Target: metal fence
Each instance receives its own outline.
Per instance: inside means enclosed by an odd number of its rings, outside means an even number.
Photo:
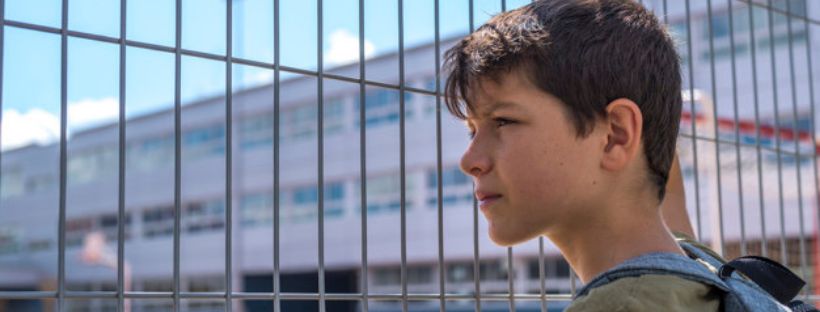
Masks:
[[[445,245],[447,164],[455,157],[446,153],[453,139],[446,138],[449,121],[441,106],[441,79],[434,78],[428,87],[408,84],[406,54],[419,49],[433,50],[434,77],[441,77],[441,55],[454,38],[440,38],[441,1],[433,0],[433,41],[419,48],[405,48],[406,2],[398,0],[395,17],[397,46],[394,56],[397,60],[397,75],[372,74],[366,44],[366,10],[374,4],[358,0],[358,56],[353,65],[326,67],[324,20],[335,11],[325,12],[328,3],[318,0],[315,6],[316,36],[316,66],[282,66],[281,35],[291,26],[282,24],[280,0],[272,2],[272,61],[236,57],[235,1],[224,1],[225,36],[223,53],[183,47],[183,0],[175,0],[173,46],[134,40],[127,37],[127,0],[119,0],[119,34],[112,36],[74,30],[69,26],[69,0],[60,2],[60,27],[5,17],[9,0],[0,2],[0,91],[6,93],[10,79],[7,31],[18,29],[59,36],[59,140],[23,150],[55,148],[59,152],[55,185],[57,204],[56,278],[52,290],[19,289],[0,283],[0,310],[15,308],[14,302],[42,300],[41,310],[72,311],[71,300],[106,299],[117,304],[96,306],[100,310],[199,310],[252,311],[259,310],[247,302],[269,302],[274,311],[288,310],[285,302],[314,302],[318,311],[334,311],[329,302],[354,302],[353,311],[498,311],[545,311],[564,307],[572,297],[579,282],[572,272],[559,292],[548,294],[546,258],[556,251],[542,238],[537,239],[537,269],[529,269],[537,283],[537,293],[519,289],[522,270],[511,248],[506,248],[506,261],[500,261],[507,290],[499,294],[494,286],[488,293],[480,248],[484,235],[474,199],[464,212],[451,211],[470,220],[472,259],[449,259],[450,246]],[[813,47],[820,10],[817,2],[786,0],[773,1],[722,0],[640,1],[659,15],[682,43],[685,106],[679,148],[685,178],[688,204],[698,236],[727,256],[762,254],[788,264],[810,283],[802,295],[816,302],[817,213],[818,185],[815,120]],[[118,47],[118,117],[109,127],[116,130],[116,173],[110,183],[116,184],[116,256],[109,265],[117,270],[114,290],[70,290],[66,278],[70,233],[67,209],[70,194],[69,101],[69,42],[73,37]],[[168,291],[130,291],[126,246],[129,221],[127,210],[128,125],[150,117],[127,118],[127,81],[129,49],[142,49],[173,56],[173,107],[166,112],[173,124],[169,170],[173,171],[172,282]],[[182,187],[187,135],[184,124],[183,58],[210,60],[224,67],[223,131],[220,135],[223,183],[222,231],[224,242],[224,273],[217,289],[183,291],[182,239],[188,208]],[[271,144],[272,168],[264,174],[272,176],[271,221],[272,280],[271,291],[234,291],[240,274],[235,255],[240,212],[235,168],[241,160],[245,139],[239,140],[236,103],[251,91],[235,91],[237,65],[272,72],[272,82],[259,88],[271,91]],[[315,215],[317,292],[283,291],[280,259],[293,256],[282,252],[282,221],[282,150],[283,108],[284,85],[296,76],[315,82],[295,89],[294,93],[315,93],[314,131],[315,171]],[[326,131],[328,102],[324,96],[336,83],[355,87],[358,96],[346,103],[356,107],[352,137],[358,139],[358,178],[341,192],[354,193],[361,250],[356,279],[356,291],[347,293],[328,291],[329,276],[326,264],[327,221],[329,200]],[[376,273],[368,261],[374,250],[368,248],[372,183],[368,110],[370,89],[398,93],[391,105],[396,105],[396,135],[398,184],[399,278],[391,293],[374,292],[369,288]],[[430,275],[437,291],[412,292],[408,255],[408,215],[410,198],[407,167],[408,145],[407,107],[410,96],[429,96],[434,139],[425,141],[434,155],[428,188],[435,212],[436,252]],[[36,244],[19,244],[15,226],[4,235],[4,225],[13,224],[15,214],[27,208],[14,199],[40,184],[34,181],[15,178],[17,167],[10,165],[18,150],[7,149],[0,153],[0,191],[11,194],[0,199],[0,273],[9,274],[22,253],[35,252]],[[472,288],[469,293],[448,292],[451,262],[471,260]],[[495,12],[479,12],[473,0],[458,4],[468,12],[468,31],[474,30],[478,21]],[[161,298],[171,305],[151,308],[130,302]],[[184,302],[209,299],[222,303],[199,309]],[[5,125],[9,119],[6,96],[0,98]],[[4,246],[17,258],[4,260]],[[507,11],[507,0],[491,4]],[[2,127],[4,139],[14,129]],[[147,211],[140,222],[150,222]],[[376,302],[392,303],[370,307]],[[418,306],[416,302],[438,303]]]

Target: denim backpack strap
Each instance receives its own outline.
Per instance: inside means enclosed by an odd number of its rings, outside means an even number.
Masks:
[[[577,297],[587,296],[592,289],[605,285],[619,279],[629,277],[637,277],[643,275],[670,275],[711,286],[721,291],[722,303],[722,311],[733,312],[774,311],[788,312],[792,310],[775,300],[752,282],[736,277],[721,279],[713,269],[722,267],[721,263],[715,259],[698,250],[687,251],[690,255],[695,254],[693,258],[698,259],[703,256],[703,263],[678,254],[666,253],[651,253],[642,255],[626,261],[611,269],[595,277],[578,292]],[[709,262],[709,266],[703,264]],[[689,246],[694,249],[698,248]]]
[[[784,266],[772,260],[763,257],[753,256],[744,256],[736,259],[724,265],[720,268],[719,275],[722,278],[727,278],[735,271],[740,272],[758,285],[782,304],[788,304],[794,298],[806,284],[803,280]]]
[[[712,286],[724,292],[729,292],[730,288],[714,273],[702,264],[681,255],[669,253],[649,253],[625,261],[613,268],[597,276],[579,290],[577,297],[585,296],[593,289],[610,283],[621,278],[630,277],[637,277],[643,275],[671,275],[683,278],[692,281]]]
[[[790,309],[771,296],[768,292],[755,283],[740,275],[734,270],[726,270],[723,275],[719,275],[718,271],[712,274],[720,279],[731,289],[724,298],[725,311],[792,311]],[[695,259],[698,259],[718,269],[722,270],[724,266],[723,262],[700,248],[686,243],[680,243],[680,245],[689,256]]]

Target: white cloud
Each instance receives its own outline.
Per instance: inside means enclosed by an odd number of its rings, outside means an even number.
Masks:
[[[358,37],[353,35],[344,29],[337,29],[330,34],[330,46],[325,56],[325,61],[329,63],[338,65],[356,62],[359,60],[359,41]],[[364,49],[365,59],[373,56],[376,47],[369,41],[365,40],[364,45]]]
[[[119,103],[117,99],[112,97],[98,99],[84,99],[77,102],[68,103],[68,125],[70,129],[75,130],[84,129],[103,124],[116,121],[119,115]]]
[[[60,133],[60,121],[58,117],[43,110],[35,108],[30,110],[23,114],[16,110],[12,109],[6,111],[2,118],[2,150],[12,149],[32,144],[47,144],[58,140]]]
[[[59,116],[38,108],[34,108],[22,113],[18,110],[12,109],[6,110],[2,118],[2,150],[14,149],[32,144],[45,145],[58,141],[60,134],[60,120]],[[119,113],[119,107],[117,98],[103,98],[101,99],[86,99],[68,104],[68,129],[75,131],[89,128],[103,124],[116,121]]]

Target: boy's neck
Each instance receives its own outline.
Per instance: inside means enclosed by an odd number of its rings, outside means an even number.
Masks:
[[[569,263],[579,276],[582,282],[587,283],[596,276],[627,260],[646,253],[661,252],[684,254],[672,235],[665,226],[657,208],[642,211],[658,211],[655,213],[640,214],[635,212],[642,210],[635,207],[624,207],[625,209],[609,209],[595,217],[586,219],[583,225],[574,229],[567,228],[547,235],[562,252]]]

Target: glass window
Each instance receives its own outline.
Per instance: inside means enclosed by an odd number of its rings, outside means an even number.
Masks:
[[[22,170],[18,168],[3,168],[0,174],[0,195],[3,199],[22,195],[24,192],[24,187],[23,183]]]
[[[194,203],[187,205],[183,221],[186,222],[184,226],[187,232],[192,233],[196,233],[204,231],[219,230],[223,228],[225,224],[224,220],[225,208],[224,200],[217,200],[203,203]]]
[[[544,276],[548,279],[565,279],[569,277],[570,273],[570,268],[568,262],[562,257],[557,258],[544,258]],[[540,273],[538,267],[538,259],[534,259],[529,261],[528,270],[528,277],[531,279],[540,279]]]
[[[67,182],[68,186],[85,184],[103,178],[116,176],[119,162],[117,155],[117,149],[113,145],[93,150],[70,153],[67,162]]]
[[[459,283],[470,282],[474,281],[474,268],[473,263],[454,263],[447,266],[447,282]]]
[[[143,235],[148,238],[159,236],[169,236],[173,234],[174,224],[174,206],[166,206],[162,207],[154,208],[143,211]]]
[[[369,127],[385,124],[398,123],[400,117],[399,110],[400,106],[399,99],[399,90],[392,90],[383,89],[367,92],[365,96],[365,125]],[[408,99],[412,97],[409,92],[405,92],[405,119],[410,119],[413,115],[412,105],[408,105]],[[355,103],[355,111],[359,110],[360,101],[357,96]],[[359,117],[357,113],[355,124],[357,128],[360,123]]]
[[[401,208],[401,187],[399,174],[393,174],[384,176],[368,177],[367,182],[367,213],[392,212],[399,212]],[[412,174],[407,173],[405,177],[406,210],[410,210],[413,206],[414,190]]]
[[[729,36],[729,26],[728,19],[729,21],[728,11],[723,13],[718,13],[713,15],[711,19],[711,33],[714,39],[720,39]],[[703,20],[703,38],[707,40],[709,39],[710,32],[709,31],[709,18]]]
[[[118,214],[109,214],[98,217],[98,229],[102,231],[105,236],[107,241],[118,241]],[[131,214],[126,211],[125,218],[124,239],[127,240],[131,238]]]
[[[140,172],[149,171],[163,165],[173,165],[173,155],[174,151],[173,136],[169,134],[159,137],[148,138],[144,140],[130,143],[126,148],[126,168]]]
[[[21,249],[21,237],[22,233],[20,227],[16,225],[9,224],[5,225],[0,225],[0,255],[5,255],[18,253]]]
[[[197,276],[195,277],[191,277],[188,284],[188,291],[193,292],[215,292],[223,290],[223,286],[225,282],[225,278],[222,276]]]
[[[401,273],[400,268],[380,268],[375,270],[375,281],[376,285],[396,285],[401,283]]]
[[[274,116],[271,114],[265,114],[263,115],[249,118],[240,122],[240,133],[241,147],[244,149],[251,149],[256,147],[271,146],[273,145],[274,137]]]
[[[314,185],[296,188],[292,191],[291,195],[293,207],[292,216],[295,220],[300,220],[315,219],[318,211],[318,187]],[[344,198],[344,184],[339,182],[325,184],[324,191],[324,211],[325,217],[338,217],[343,214],[344,206],[343,200]]]
[[[269,193],[264,193],[262,194],[253,194],[244,196],[241,200],[242,220],[243,226],[251,227],[259,225],[273,225],[273,194]]]
[[[25,188],[27,193],[35,193],[50,189],[56,186],[55,181],[53,176],[49,175],[39,175],[41,176],[36,176],[29,178],[26,182]]]
[[[65,225],[66,233],[66,247],[76,247],[81,246],[86,235],[91,232],[94,228],[94,218],[89,217],[67,220]]]
[[[482,281],[495,281],[504,280],[508,279],[509,274],[508,267],[503,261],[493,261],[489,262],[484,262],[480,263],[479,269],[480,279]]]
[[[471,180],[468,176],[461,171],[459,167],[442,168],[442,206],[449,207],[456,205],[471,205],[473,201],[473,190]],[[427,183],[428,193],[427,201],[428,207],[434,209],[438,207],[437,196],[437,170],[434,168],[427,171]]]
[[[225,129],[224,125],[218,125],[205,128],[194,129],[187,131],[182,134],[182,160],[194,160],[204,157],[222,154],[225,150]]]
[[[433,268],[430,266],[408,266],[407,269],[407,278],[408,284],[429,284],[433,282]]]

